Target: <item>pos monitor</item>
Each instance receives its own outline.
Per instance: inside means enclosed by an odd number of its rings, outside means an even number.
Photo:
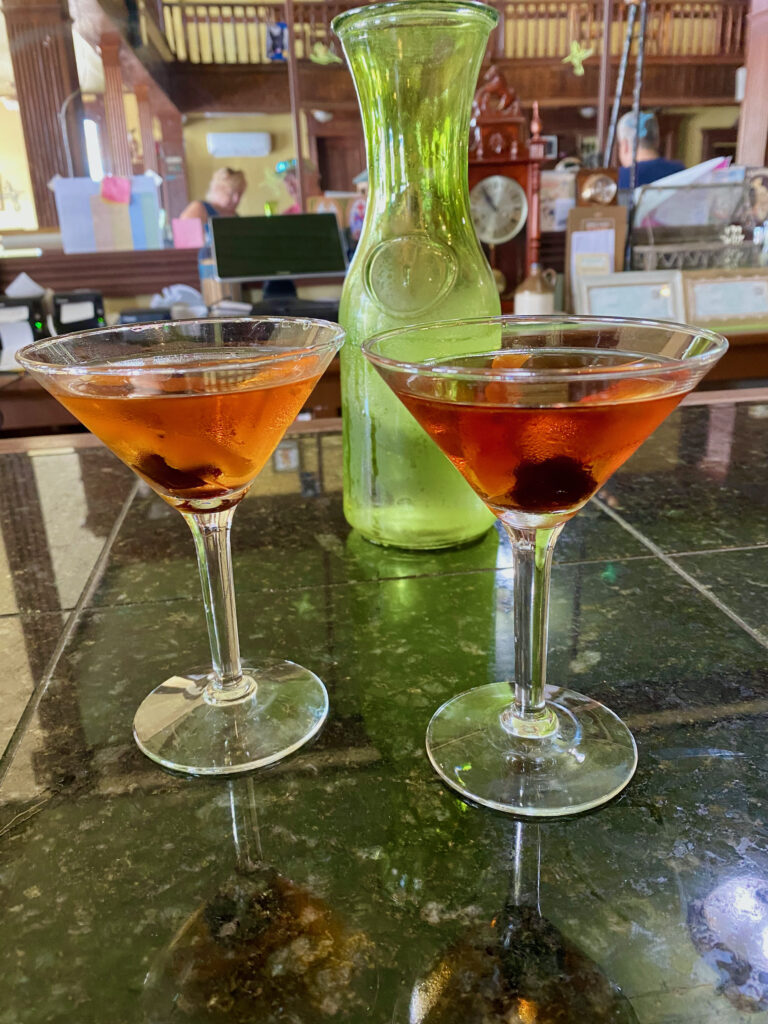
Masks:
[[[215,217],[210,221],[217,278],[223,281],[240,281],[337,277],[345,273],[347,268],[346,251],[335,215],[331,213],[238,217]]]

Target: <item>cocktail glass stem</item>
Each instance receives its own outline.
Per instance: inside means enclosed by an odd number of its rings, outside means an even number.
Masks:
[[[213,679],[206,691],[206,698],[212,702],[226,702],[240,698],[253,689],[253,681],[243,675],[240,657],[230,540],[231,525],[236,505],[225,510],[205,513],[182,513],[192,532],[194,539],[202,588],[213,668]]]
[[[563,523],[550,528],[522,529],[503,523],[512,543],[514,583],[514,624],[515,658],[514,702],[501,713],[501,724],[506,731],[519,737],[544,738],[557,730],[557,715],[545,704],[544,691],[546,678],[549,592],[552,558],[556,541],[562,529]]]

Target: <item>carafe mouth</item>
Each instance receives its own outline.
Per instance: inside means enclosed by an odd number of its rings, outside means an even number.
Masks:
[[[331,27],[335,34],[341,37],[355,31],[396,26],[453,26],[460,27],[465,24],[477,24],[478,20],[485,19],[490,30],[499,23],[499,14],[494,8],[473,0],[394,0],[394,2],[375,3],[343,12],[333,19]]]

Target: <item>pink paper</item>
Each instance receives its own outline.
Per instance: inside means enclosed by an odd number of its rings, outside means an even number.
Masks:
[[[100,195],[103,201],[126,204],[130,203],[131,189],[130,179],[114,176],[107,176],[102,179]]]
[[[198,249],[204,247],[203,222],[196,218],[174,218],[172,222],[172,228],[174,248],[178,249],[193,248]]]

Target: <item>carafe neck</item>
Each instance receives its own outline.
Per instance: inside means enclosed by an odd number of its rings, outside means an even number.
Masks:
[[[439,230],[445,218],[456,212],[462,220],[468,208],[467,168],[470,110],[478,73],[495,15],[491,9],[470,4],[404,2],[387,8],[401,8],[401,16],[383,16],[381,4],[359,10],[346,24],[342,16],[337,27],[358,92],[367,146],[371,215],[367,222],[386,220],[395,233]]]

